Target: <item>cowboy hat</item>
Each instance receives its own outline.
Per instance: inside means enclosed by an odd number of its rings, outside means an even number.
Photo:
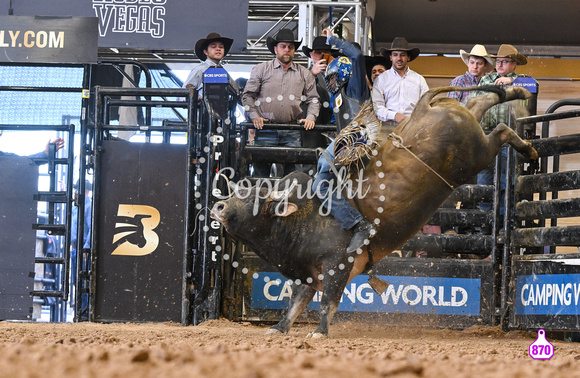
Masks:
[[[389,57],[392,51],[406,51],[409,56],[409,61],[411,61],[418,57],[420,53],[420,48],[413,48],[409,47],[408,41],[403,37],[396,37],[393,41],[390,48],[381,48],[380,50],[381,54],[387,58]]]
[[[335,49],[331,46],[326,43],[327,37],[323,36],[319,36],[315,37],[312,44],[312,49],[307,46],[303,46],[302,49],[303,54],[307,56],[308,57],[310,57],[310,53],[315,50],[329,50],[331,55],[332,54],[336,53],[340,50]]]
[[[486,61],[486,63],[492,66],[494,65],[493,59],[490,56],[487,52],[485,47],[483,45],[477,44],[473,46],[473,47],[469,53],[463,50],[460,50],[460,55],[465,64],[468,65],[469,57],[470,56],[474,56],[482,58]]]
[[[289,29],[281,29],[277,34],[275,38],[271,37],[268,37],[266,43],[269,51],[275,54],[274,48],[278,43],[283,42],[293,42],[296,50],[302,44],[302,40],[298,41],[294,40],[293,32]]]
[[[491,55],[491,57],[496,58],[510,58],[516,61],[517,65],[527,65],[527,58],[523,55],[518,53],[518,50],[513,46],[509,44],[502,44],[499,48],[497,55]]]
[[[372,70],[373,67],[377,65],[381,65],[385,67],[386,71],[387,70],[392,66],[392,62],[383,56],[364,56],[365,60],[366,71],[368,79],[371,80]]]
[[[195,47],[195,53],[197,57],[204,61],[208,58],[204,52],[207,48],[210,43],[216,41],[222,42],[224,46],[224,56],[227,55],[233,43],[233,39],[223,37],[219,34],[215,32],[210,32],[206,38],[197,41]]]

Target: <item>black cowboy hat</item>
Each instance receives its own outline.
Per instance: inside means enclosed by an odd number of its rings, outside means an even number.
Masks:
[[[295,41],[293,32],[289,29],[281,29],[277,34],[275,38],[271,37],[268,37],[266,43],[269,51],[275,54],[274,48],[278,43],[283,42],[293,42],[297,51],[303,40]]]
[[[380,50],[381,54],[387,58],[389,57],[392,51],[406,51],[409,56],[409,61],[411,61],[418,57],[420,53],[420,48],[413,48],[409,47],[408,41],[403,37],[396,37],[393,41],[390,48],[381,48]]]
[[[210,32],[206,38],[197,41],[195,47],[195,53],[197,57],[204,61],[208,58],[204,52],[207,48],[210,43],[216,41],[222,42],[224,46],[224,56],[227,55],[233,43],[233,39],[223,37],[219,34],[215,32]]]
[[[365,60],[366,71],[369,81],[371,81],[372,68],[377,65],[383,65],[387,70],[392,67],[392,62],[388,59],[382,56],[364,56]]]
[[[329,50],[331,55],[332,55],[338,52],[340,50],[335,49],[331,46],[326,43],[327,37],[323,36],[319,36],[315,37],[312,44],[312,49],[307,46],[303,46],[302,49],[303,54],[307,56],[308,57],[310,57],[310,53],[315,50]]]

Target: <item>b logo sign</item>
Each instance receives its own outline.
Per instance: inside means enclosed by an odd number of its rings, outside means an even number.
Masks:
[[[144,256],[152,253],[158,247],[159,241],[159,236],[153,231],[158,225],[160,221],[160,214],[158,210],[151,206],[139,205],[119,204],[117,216],[117,223],[115,224],[116,232],[113,238],[113,245],[117,245],[116,249],[112,252],[112,255]]]

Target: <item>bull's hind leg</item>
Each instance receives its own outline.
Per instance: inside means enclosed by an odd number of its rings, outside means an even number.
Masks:
[[[320,322],[318,327],[310,336],[314,338],[328,337],[329,327],[331,322],[336,312],[349,277],[350,269],[346,269],[340,270],[332,269],[325,272],[324,287],[319,310]]]
[[[522,140],[516,133],[505,124],[501,123],[487,136],[488,142],[488,159],[490,162],[498,152],[500,147],[505,143],[510,144],[517,151],[523,155],[531,159],[537,159],[538,157],[537,151],[532,147],[530,142]]]
[[[484,95],[475,97],[469,99],[465,107],[472,113],[478,122],[480,122],[484,114],[488,109],[497,104],[500,103],[500,96],[494,93],[489,93]],[[520,87],[511,87],[505,91],[505,98],[502,102],[518,99],[523,99],[530,98],[531,96],[530,92]]]
[[[287,333],[297,318],[306,308],[313,297],[316,291],[314,288],[304,284],[299,285],[293,284],[292,287],[292,296],[290,301],[289,308],[283,319],[278,323],[270,328],[266,333],[268,335],[282,333]]]

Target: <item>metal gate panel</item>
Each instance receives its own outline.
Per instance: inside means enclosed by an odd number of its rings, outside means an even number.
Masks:
[[[103,141],[95,201],[96,217],[96,262],[94,321],[169,321],[180,322],[182,313],[183,269],[185,237],[184,232],[186,201],[186,175],[187,147],[183,145],[157,144],[140,144],[121,141]]]
[[[36,235],[31,225],[36,223],[37,215],[36,203],[32,196],[38,192],[38,168],[29,158],[16,156],[0,156],[0,315],[0,319],[25,320],[31,320],[33,299],[29,292],[34,291],[34,267]]]

